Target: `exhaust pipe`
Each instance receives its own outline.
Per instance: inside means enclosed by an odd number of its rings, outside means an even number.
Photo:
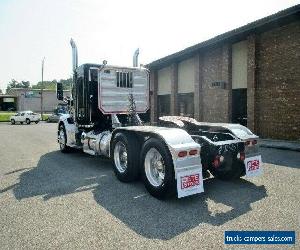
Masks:
[[[70,42],[72,49],[72,59],[73,67],[73,71],[75,71],[78,66],[78,56],[77,47],[73,39],[71,38]]]
[[[133,59],[133,67],[138,67],[138,60],[139,52],[139,48],[134,52]]]

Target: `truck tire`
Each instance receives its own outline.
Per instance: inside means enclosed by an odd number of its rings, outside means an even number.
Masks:
[[[245,167],[243,162],[239,160],[232,160],[232,159],[228,162],[226,162],[219,167],[218,168],[214,168],[213,165],[209,170],[213,176],[219,179],[224,181],[228,181],[238,179],[244,175],[245,175]]]
[[[153,196],[159,199],[165,199],[176,195],[176,185],[174,169],[172,157],[166,145],[160,140],[155,138],[151,138],[144,143],[141,153],[141,160],[143,167],[142,175],[144,184],[149,193]]]
[[[14,125],[15,125],[15,120],[13,119],[11,119],[11,124]]]
[[[112,156],[114,164],[114,171],[118,179],[123,182],[129,182],[137,179],[139,174],[139,153],[140,151],[138,146],[137,139],[133,134],[121,132],[115,135],[112,141]]]
[[[29,118],[26,118],[26,121],[25,121],[28,126],[31,122]]]
[[[70,151],[71,148],[70,147],[66,145],[67,141],[67,137],[64,125],[60,125],[59,128],[58,135],[60,150],[62,153],[66,153]]]

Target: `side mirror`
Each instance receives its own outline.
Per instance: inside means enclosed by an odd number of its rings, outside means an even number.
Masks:
[[[59,81],[56,85],[56,91],[57,99],[62,101],[63,99],[63,87],[62,83],[59,83]]]

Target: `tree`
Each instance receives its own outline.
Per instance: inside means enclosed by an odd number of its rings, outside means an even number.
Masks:
[[[69,90],[71,85],[73,81],[73,79],[71,78],[67,78],[69,79],[61,79],[60,82],[62,83],[64,91],[65,90]]]
[[[30,82],[28,81],[21,81],[20,86],[21,84],[22,88],[30,88]]]
[[[41,89],[41,88],[45,89],[49,89],[54,90],[56,89],[56,85],[57,81],[55,80],[51,80],[53,81],[45,81],[42,83],[41,81],[36,84],[37,85],[32,85],[32,89]]]
[[[41,89],[41,88],[45,89],[49,89],[54,90],[56,89],[56,85],[58,81],[55,79],[51,81],[45,81],[44,80],[43,85],[41,81],[34,85],[32,85],[32,89]],[[72,82],[72,78],[67,78],[69,79],[62,79],[58,82],[61,82],[64,90],[69,90]]]
[[[44,89],[56,90],[56,85],[58,81],[55,79],[51,81],[45,81],[44,80],[43,85],[41,81],[34,85],[30,86],[30,82],[28,81],[23,81],[19,82],[14,79],[13,79],[8,83],[6,91],[7,94],[12,88],[14,88],[39,89],[43,88]],[[58,82],[61,82],[63,85],[63,89],[65,90],[69,90],[73,80],[71,79],[73,78],[69,78],[67,79],[62,79]]]
[[[23,81],[19,82],[14,79],[13,79],[8,83],[6,91],[8,93],[10,89],[15,88],[30,88],[30,82],[28,81]]]

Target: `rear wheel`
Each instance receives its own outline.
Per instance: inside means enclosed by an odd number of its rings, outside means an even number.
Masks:
[[[121,132],[122,133],[117,133],[113,139],[112,144],[113,157],[114,165],[114,171],[118,179],[123,182],[129,182],[137,179],[139,172],[139,150],[138,146],[137,139],[133,134]]]
[[[26,118],[26,122],[25,120],[26,124],[28,124],[28,126],[31,122],[29,118]]]
[[[65,128],[62,124],[59,128],[58,143],[59,141],[60,151],[64,153],[69,152],[71,148],[70,147],[66,145],[67,141],[67,137],[66,133]]]
[[[40,121],[35,121],[35,124],[38,124],[39,122]]]
[[[14,125],[15,124],[15,120],[13,119],[11,119],[11,124]]]
[[[20,122],[21,126],[23,123],[24,122]]]
[[[173,164],[172,157],[166,145],[160,140],[155,138],[152,138],[146,141],[142,149],[141,156],[141,161],[143,165],[143,178],[144,184],[149,193],[155,197],[160,199],[164,199],[168,197],[176,195],[176,184],[175,179],[174,168]]]

